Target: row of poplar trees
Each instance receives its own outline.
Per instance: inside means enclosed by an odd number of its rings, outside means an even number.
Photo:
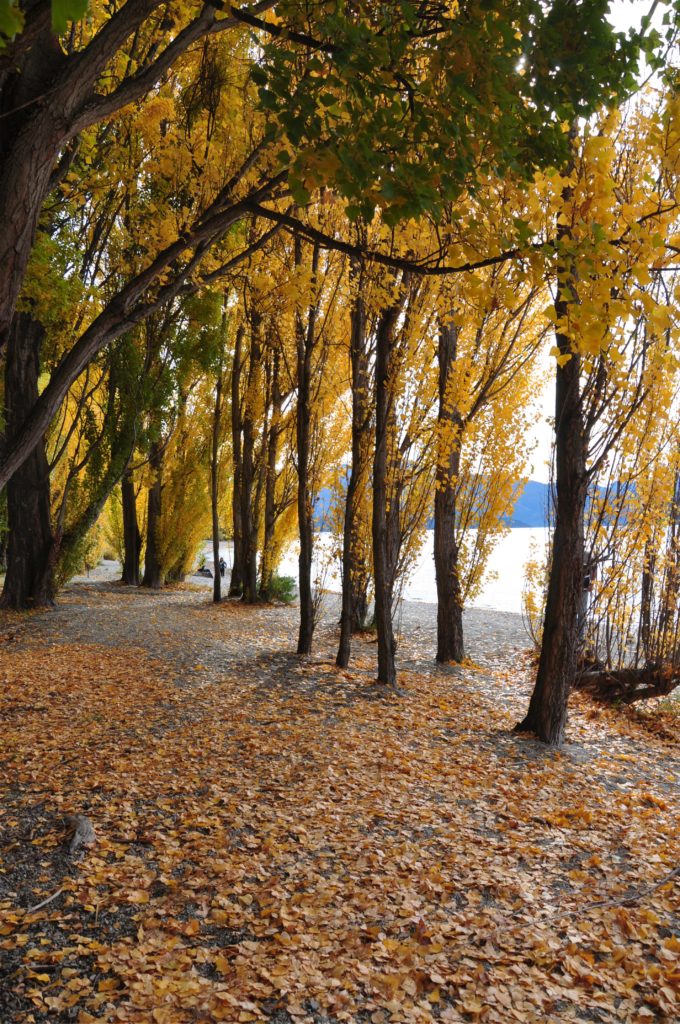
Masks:
[[[242,7],[129,0],[119,8],[94,1],[85,20],[64,1],[4,4],[0,30],[0,347],[4,364],[4,435],[0,473],[7,522],[4,603],[17,609],[47,604],[84,557],[103,510],[118,529],[126,583],[156,587],[186,574],[211,521],[217,561],[220,522],[230,522],[235,551],[230,590],[251,602],[270,595],[278,560],[294,529],[299,537],[300,654],[310,652],[316,615],[312,575],[315,498],[334,479],[343,586],[338,664],[346,666],[373,588],[380,683],[396,684],[393,608],[402,579],[434,514],[440,662],[464,658],[462,607],[473,594],[526,462],[526,434],[551,346],[555,379],[555,517],[537,681],[523,728],[554,744],[563,739],[569,689],[583,671],[587,644],[594,687],[617,666],[618,684],[661,691],[674,680],[678,550],[676,287],[680,112],[673,69],[675,5],[667,4],[661,33],[647,23],[627,37],[608,26],[605,2],[320,3],[263,1]],[[632,606],[638,609],[635,676],[621,675],[630,644]],[[635,91],[643,51],[654,74],[644,93]],[[600,585],[583,598],[598,565]]]

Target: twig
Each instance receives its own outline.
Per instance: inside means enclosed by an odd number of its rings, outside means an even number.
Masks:
[[[55,893],[45,899],[41,902],[31,907],[25,911],[26,914],[30,914],[35,912],[42,908],[53,901],[61,894],[64,892],[64,888],[59,888]]]
[[[638,901],[650,895],[680,875],[680,865],[678,865],[661,879],[647,888],[635,891],[617,899],[603,900],[587,904],[572,910],[559,910],[545,917],[536,919],[535,923],[540,926],[565,918],[580,917],[593,909],[608,908],[632,905]],[[503,927],[500,926],[486,936],[486,940],[496,941],[502,934],[515,931],[518,927],[525,927],[525,922],[518,922],[514,924],[509,924]],[[519,917],[522,912],[516,912],[512,917]]]
[[[641,899],[650,895],[676,877],[680,874],[680,864],[665,876],[653,885],[641,890],[636,891],[619,899],[598,901],[587,905],[579,910],[570,912],[570,915],[579,914],[586,912],[591,909],[608,907],[631,905]]]

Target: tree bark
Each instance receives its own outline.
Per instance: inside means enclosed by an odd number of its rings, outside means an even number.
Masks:
[[[517,731],[533,731],[543,742],[558,746],[564,738],[569,691],[577,672],[579,648],[579,613],[584,580],[584,515],[588,482],[586,466],[588,443],[580,383],[581,360],[567,336],[557,333],[556,338],[559,353],[556,369],[555,416],[556,518],[541,650],[536,682],[526,717],[516,727]],[[558,318],[566,317],[575,286],[571,275],[558,283],[558,295],[555,305]]]
[[[397,684],[395,657],[396,646],[393,628],[392,609],[394,577],[398,552],[398,504],[394,490],[394,482],[389,480],[391,437],[393,427],[394,407],[391,384],[392,356],[396,325],[400,307],[396,305],[383,310],[376,334],[376,347],[375,392],[376,396],[375,447],[373,470],[373,505],[372,528],[375,595],[375,617],[378,645],[378,682],[393,687]],[[395,521],[397,526],[395,539]]]
[[[160,441],[153,441],[149,463],[154,476],[153,482],[148,495],[147,526],[147,533],[144,574],[142,581],[142,586],[152,589],[161,589],[164,583],[160,559],[160,524],[162,508],[162,468],[164,447]]]
[[[458,327],[451,323],[441,322],[439,327],[438,356],[439,367],[438,448],[434,510],[434,555],[438,601],[437,616],[437,648],[436,661],[441,662],[461,662],[465,659],[463,628],[463,605],[459,572],[459,549],[456,539],[456,518],[457,482],[460,466],[462,421],[451,392],[452,374],[457,354]]]
[[[229,592],[229,596],[242,596],[245,571],[245,559],[244,532],[242,514],[242,482],[243,476],[242,453],[242,434],[243,430],[241,398],[242,350],[245,328],[241,326],[237,329],[231,377],[231,420],[233,471],[232,508],[233,538],[233,558]]]
[[[242,424],[241,518],[243,531],[243,602],[252,604],[258,602],[257,575],[257,564],[259,521],[259,511],[256,498],[256,487],[255,432],[254,411],[257,391],[262,386],[261,317],[258,312],[250,310],[251,338],[248,381]]]
[[[300,546],[298,583],[300,607],[300,621],[297,650],[298,655],[311,654],[315,614],[311,581],[313,550],[313,498],[310,488],[309,474],[312,418],[311,393],[312,358],[316,342],[316,326],[317,306],[314,298],[309,306],[306,326],[300,314],[296,313],[298,397],[296,423],[298,494],[297,504]],[[312,274],[311,289],[315,289],[319,258],[319,247],[315,244],[312,254],[311,270]],[[298,267],[302,261],[302,244],[300,238],[295,238],[295,262]]]
[[[141,536],[138,524],[134,483],[131,470],[127,470],[123,475],[121,485],[123,524],[123,532],[124,554],[122,578],[123,583],[130,586],[140,586],[140,568]]]
[[[43,437],[8,482],[6,490],[8,523],[7,570],[0,605],[17,610],[53,605],[56,591],[54,573],[58,548],[51,521],[50,477]],[[6,437],[9,441],[21,428],[25,416],[38,396],[40,349],[44,333],[43,327],[26,312],[15,315],[8,338],[5,369],[5,411]]]
[[[271,584],[274,572],[273,555],[275,529],[277,516],[276,501],[276,486],[282,404],[282,398],[279,381],[280,367],[280,352],[275,350],[272,358],[271,381],[271,415],[268,429],[265,492],[264,531],[260,586],[260,595],[265,600],[271,599]]]
[[[340,639],[336,662],[341,669],[348,666],[351,654],[351,635],[363,627],[367,610],[365,587],[361,587],[357,563],[357,535],[358,515],[362,488],[369,471],[369,458],[368,431],[370,426],[371,412],[368,384],[368,357],[366,349],[366,320],[362,294],[363,275],[359,272],[355,283],[356,295],[351,314],[350,358],[351,364],[352,412],[352,444],[351,469],[347,487],[344,518],[342,573],[342,603],[340,623]]]
[[[150,61],[105,95],[97,91],[103,70],[132,34],[161,6],[158,0],[131,0],[111,15],[80,53],[65,55],[52,29],[48,3],[21,4],[25,19],[24,31],[7,44],[0,71],[0,220],[3,230],[0,239],[0,353],[4,350],[35,237],[39,216],[57,164],[68,143],[84,129],[148,93],[169,68],[195,40],[212,31],[216,8],[207,6]],[[221,31],[238,23],[230,18],[220,26]]]
[[[222,391],[223,382],[222,377],[222,366],[220,362],[216,381],[214,411],[212,429],[211,460],[211,502],[212,524],[213,562],[213,603],[219,604],[221,600],[220,540],[218,505],[219,495],[219,448],[221,417]]]

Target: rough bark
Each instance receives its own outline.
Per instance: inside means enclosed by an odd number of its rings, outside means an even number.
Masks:
[[[396,686],[397,680],[395,659],[396,649],[392,617],[392,609],[394,578],[398,553],[398,501],[389,478],[391,438],[393,427],[394,407],[390,379],[395,330],[400,307],[395,305],[382,312],[376,334],[375,405],[376,409],[375,430],[375,448],[373,468],[373,504],[372,527],[375,595],[375,620],[378,644],[378,682],[390,686]]]
[[[55,596],[54,568],[58,551],[51,520],[50,477],[44,442],[43,437],[8,482],[6,490],[8,527],[7,569],[0,605],[18,610],[53,605]],[[38,394],[40,348],[44,334],[43,327],[27,313],[20,313],[14,318],[8,337],[5,368],[5,414],[6,436],[9,441],[20,430],[25,416]]]
[[[42,206],[53,181],[54,170],[69,142],[85,129],[147,94],[168,70],[195,41],[215,30],[224,31],[240,23],[235,17],[225,18],[215,25],[216,6],[207,3],[184,29],[170,35],[168,43],[113,89],[101,94],[98,90],[103,71],[128,40],[162,5],[159,0],[129,0],[108,18],[82,51],[65,54],[52,30],[49,3],[22,3],[25,20],[24,30],[0,53],[0,223],[3,227],[0,243],[0,352],[4,349],[29,259]],[[264,11],[273,5],[273,0],[266,0],[254,7]]]
[[[162,507],[162,469],[164,446],[158,441],[154,441],[152,445],[149,466],[154,475],[153,483],[148,494],[146,551],[145,556],[145,565],[142,586],[152,589],[161,589],[164,583],[160,558],[159,538]]]
[[[434,556],[438,602],[437,615],[437,646],[436,661],[441,662],[461,662],[465,659],[463,628],[463,605],[459,572],[459,549],[456,539],[456,520],[457,480],[460,468],[462,422],[451,391],[451,379],[457,353],[458,326],[442,322],[439,329],[438,350],[439,375],[438,390],[438,451],[434,508]]]
[[[296,423],[296,434],[298,493],[297,508],[300,546],[298,583],[300,607],[300,621],[297,650],[298,655],[311,654],[315,614],[312,587],[313,529],[313,498],[309,481],[312,418],[311,393],[312,360],[316,341],[316,325],[317,309],[316,302],[312,301],[309,306],[306,325],[298,312],[296,318],[298,397]],[[318,269],[319,248],[316,244],[313,249],[311,268],[313,290]],[[302,258],[300,238],[295,239],[295,263],[300,266]]]
[[[123,475],[121,484],[122,502],[124,554],[122,576],[122,582],[130,586],[140,586],[140,569],[141,535],[138,524],[134,483],[131,471],[127,470]]]
[[[340,639],[336,663],[341,668],[347,667],[351,654],[351,635],[364,626],[367,609],[366,589],[361,587],[356,563],[357,541],[357,524],[362,485],[368,475],[370,450],[367,435],[370,428],[371,408],[368,386],[368,355],[366,349],[366,316],[361,292],[362,286],[362,275],[358,273],[356,283],[356,296],[352,310],[350,346],[352,403],[352,461],[345,502],[342,567],[342,603],[340,623]]]
[[[588,445],[580,385],[580,359],[565,335],[556,334],[559,355],[567,357],[566,361],[559,360],[556,367],[555,443],[556,491],[556,513],[552,557],[537,678],[527,714],[517,727],[517,731],[531,731],[547,744],[558,745],[562,742],[566,725],[569,689],[576,675],[579,650],[579,612],[583,587],[584,533],[584,514],[588,483],[586,465]],[[560,282],[556,307],[557,317],[566,317],[569,301],[565,295],[564,282]]]

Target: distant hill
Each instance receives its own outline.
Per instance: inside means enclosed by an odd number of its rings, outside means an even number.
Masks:
[[[529,528],[544,527],[549,525],[548,511],[549,507],[550,491],[550,484],[529,480],[524,486],[518,489],[515,505],[512,515],[505,518],[505,522],[513,528]],[[315,507],[315,523],[317,530],[327,528],[327,517],[333,492],[324,487],[316,498]],[[429,522],[427,526],[432,527],[433,523]]]
[[[544,527],[549,525],[550,484],[529,480],[518,492],[512,516],[506,518],[506,522],[513,528],[527,528]]]

